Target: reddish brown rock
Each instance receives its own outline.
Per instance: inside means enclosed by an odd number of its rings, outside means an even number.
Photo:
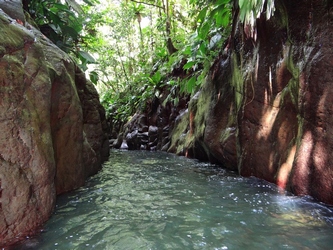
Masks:
[[[171,131],[167,151],[217,163],[234,170],[245,176],[255,176],[272,182],[298,195],[310,195],[322,202],[333,204],[333,97],[333,16],[333,2],[324,0],[310,1],[283,1],[275,1],[276,12],[268,21],[264,15],[257,20],[252,32],[247,32],[252,29],[235,18],[232,24],[235,31],[211,68],[207,78],[200,91],[192,97],[187,109],[177,112],[178,116],[169,119]],[[157,120],[160,115],[158,109],[151,116]],[[161,126],[155,123],[160,131]],[[132,133],[131,127],[127,132]]]
[[[68,56],[54,45],[40,33],[28,24],[25,25],[0,12],[0,132],[0,247],[15,242],[32,233],[48,219],[53,210],[57,194],[77,188],[83,184],[87,176],[97,172],[100,168],[102,160],[108,153],[105,118],[103,109],[99,103],[98,96],[91,83],[86,80],[83,74]]]
[[[254,176],[265,179],[293,192],[298,195],[310,195],[323,202],[333,204],[333,117],[333,50],[333,19],[332,4],[325,1],[307,1],[276,1],[276,10],[273,17],[268,21],[263,17],[258,19],[254,31],[255,36],[248,36],[247,28],[239,22],[232,24],[236,27],[236,34],[230,38],[229,43],[216,61],[201,91],[191,100],[187,116],[180,117],[184,122],[178,122],[172,137],[170,151],[189,156],[209,160],[239,171],[243,176]],[[184,139],[180,139],[180,131],[184,135]]]

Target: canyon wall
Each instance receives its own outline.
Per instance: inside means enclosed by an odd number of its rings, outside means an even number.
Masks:
[[[192,97],[186,108],[180,109],[176,118],[169,117],[170,131],[168,137],[170,143],[163,147],[170,152],[220,164],[238,172],[244,176],[255,176],[269,181],[298,195],[309,195],[325,203],[333,204],[333,97],[333,53],[333,7],[331,2],[322,0],[312,1],[298,1],[276,0],[275,5],[276,9],[273,16],[268,21],[263,14],[252,28],[242,23],[234,12],[233,31],[226,45],[213,65],[207,78],[200,91]],[[122,137],[130,139],[131,127],[127,126],[128,132]],[[136,122],[130,121],[131,126]]]
[[[86,178],[99,170],[102,162],[108,155],[107,124],[105,118],[104,110],[100,104],[98,95],[92,84],[86,80],[84,73],[80,70],[69,56],[63,52],[31,25],[25,22],[20,1],[16,1],[19,8],[2,9],[8,13],[4,13],[0,8],[0,122],[0,247],[11,244],[35,232],[49,217],[53,211],[57,194],[69,191],[79,187],[84,184]],[[14,4],[1,2],[2,6]]]

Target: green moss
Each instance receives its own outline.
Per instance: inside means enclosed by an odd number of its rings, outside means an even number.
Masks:
[[[287,68],[290,73],[291,73],[292,77],[289,81],[286,87],[287,88],[289,93],[290,93],[291,99],[296,108],[298,107],[299,89],[299,80],[301,69],[296,66],[293,61],[292,52],[292,47],[291,44],[289,47],[289,51],[287,63]]]
[[[0,44],[7,48],[8,47],[12,49],[19,49],[24,47],[25,42],[29,41],[33,42],[34,41],[33,34],[29,35],[25,27],[18,24],[15,25],[8,21],[4,16],[0,15],[0,27],[1,33],[0,40]]]
[[[284,5],[281,1],[276,1],[276,10],[274,16],[278,18],[275,18],[275,22],[278,26],[279,28],[284,29],[282,28],[286,28],[288,29],[289,24],[289,20],[286,8]]]
[[[298,47],[289,42],[290,43],[285,45],[288,49],[285,56],[286,58],[286,66],[288,70],[292,76],[288,83],[282,92],[282,101],[289,97],[291,100],[294,106],[297,111],[297,121],[298,125],[297,129],[297,133],[295,137],[290,143],[288,151],[292,146],[296,144],[297,148],[300,146],[304,131],[304,125],[305,119],[301,116],[300,111],[299,104],[301,103],[300,96],[300,78],[303,71],[304,71],[310,57],[312,50],[307,50],[308,47],[311,48],[311,46],[306,46],[306,44],[302,44],[302,47]],[[311,42],[309,39],[307,42],[309,45]],[[302,53],[300,56],[300,48]],[[295,58],[294,55],[299,55]]]
[[[240,68],[237,62],[236,54],[234,52],[231,57],[232,63],[232,74],[231,83],[233,87],[234,91],[234,94],[235,112],[236,117],[241,108],[243,102],[244,92],[244,82],[242,73]]]
[[[244,107],[245,85],[246,81],[244,79],[242,68],[242,59],[240,64],[238,63],[237,56],[234,52],[231,56],[231,63],[232,71],[231,84],[234,90],[234,100],[233,105],[230,110],[228,124],[227,128],[222,132],[221,137],[221,141],[226,141],[230,136],[235,135],[236,139],[236,149],[238,157],[239,162],[238,163],[238,170],[240,173],[241,165],[241,160],[242,150],[238,135],[239,133],[239,128],[238,121],[239,115],[242,115],[242,111]]]
[[[189,104],[189,111],[181,117],[179,121],[176,124],[174,129],[172,133],[171,145],[168,151],[176,151],[177,154],[181,154],[186,150],[190,148],[194,147],[195,141],[200,140],[204,137],[205,130],[207,117],[209,113],[209,109],[211,102],[211,92],[206,90],[206,91],[203,90],[196,93],[192,98]]]
[[[220,137],[220,141],[222,144],[226,142],[229,138],[235,134],[236,130],[236,128],[234,127],[226,126],[228,127],[224,129],[221,133]]]
[[[0,46],[0,57],[1,57],[5,54],[6,50],[3,46]]]
[[[184,151],[185,147],[185,143],[186,137],[188,133],[189,121],[189,115],[187,112],[180,117],[177,119],[179,119],[176,123],[172,132],[171,143],[170,147],[169,147],[168,151],[173,152],[177,154],[181,154]]]
[[[194,134],[196,138],[202,138],[204,134],[205,130],[205,122],[207,119],[209,108],[211,101],[210,99],[212,94],[207,91],[202,91],[198,93],[198,97],[193,99],[192,100],[190,104],[190,110],[194,115],[194,119],[193,123],[194,127],[193,134]]]

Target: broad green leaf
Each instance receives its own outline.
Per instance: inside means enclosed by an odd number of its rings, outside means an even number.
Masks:
[[[197,22],[203,23],[203,22],[205,19],[208,8],[208,6],[206,6],[206,7],[202,9],[199,13],[197,18]]]
[[[95,63],[95,59],[88,53],[84,51],[79,51],[79,55],[88,63]]]
[[[93,71],[89,73],[89,75],[91,82],[92,82],[96,85],[99,79],[98,73],[95,71]]]
[[[239,0],[239,6],[241,10],[245,2],[249,1],[247,0]]]
[[[57,25],[57,26],[63,23],[63,22],[59,17],[58,15],[52,12],[50,12],[49,15],[52,21],[52,24]]]
[[[186,55],[191,55],[192,51],[191,53],[191,46],[185,46],[187,47],[183,50],[183,54]]]
[[[177,106],[179,102],[179,97],[178,96],[174,98],[173,102],[174,106]]]
[[[225,5],[231,3],[232,0],[218,0],[216,3],[216,5]]]
[[[209,22],[205,22],[201,27],[198,34],[201,39],[207,39],[207,36],[209,32],[211,23]]]
[[[61,28],[62,30],[63,35],[67,35],[73,38],[73,39],[77,39],[79,35],[77,31],[71,27],[69,26],[64,26]]]
[[[199,50],[202,56],[203,55],[205,57],[207,53],[207,46],[205,42],[201,43],[201,44],[199,48]]]
[[[190,69],[192,66],[196,64],[196,62],[194,61],[190,61],[186,63],[183,67],[184,70]]]
[[[196,84],[196,80],[197,80],[196,76],[192,76],[187,82],[186,89],[188,93],[193,93],[195,89]]]
[[[53,3],[51,7],[50,6],[49,10],[56,13],[60,11],[63,11],[68,10],[68,6],[63,4],[57,3]]]
[[[80,5],[74,0],[66,0],[67,4],[74,9],[77,13],[82,14],[83,14],[83,11]]]
[[[59,35],[60,32],[61,34],[61,30],[60,30],[58,25],[52,24],[48,24],[49,27],[53,29],[51,30],[53,30]]]
[[[228,9],[224,9],[216,13],[215,18],[216,23],[219,27],[221,26],[225,27],[229,25],[230,21],[230,10]]]
[[[155,84],[158,84],[161,80],[162,77],[160,72],[158,70],[151,78]]]
[[[99,4],[99,1],[95,0],[94,3],[88,0],[84,0],[82,1],[91,6],[92,6],[96,3],[97,4]]]

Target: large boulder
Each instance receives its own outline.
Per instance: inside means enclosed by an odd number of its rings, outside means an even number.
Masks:
[[[0,132],[0,247],[13,243],[32,233],[46,221],[52,213],[55,203],[56,195],[79,187],[84,184],[86,178],[99,170],[102,162],[108,155],[107,127],[103,109],[99,102],[98,94],[92,85],[68,55],[63,52],[37,30],[23,20],[17,20],[20,16],[10,17],[0,9]]]

